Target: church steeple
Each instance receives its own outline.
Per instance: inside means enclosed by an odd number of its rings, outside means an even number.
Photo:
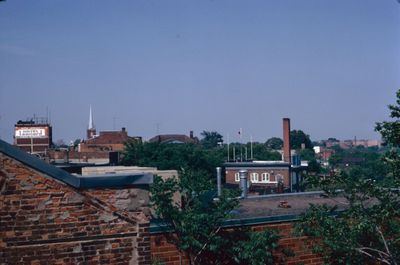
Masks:
[[[92,109],[90,104],[89,120],[89,124],[88,129],[94,129],[93,122]]]
[[[87,131],[87,139],[89,139],[94,138],[96,134],[96,130],[94,126],[93,120],[92,109],[90,104],[89,119],[89,123]]]

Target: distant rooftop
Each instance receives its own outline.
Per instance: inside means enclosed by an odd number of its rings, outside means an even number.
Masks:
[[[18,125],[41,125],[45,124],[48,125],[49,123],[49,119],[46,117],[39,117],[33,116],[35,117],[28,118],[25,120],[20,120],[15,124]]]
[[[191,138],[192,137],[182,134],[163,134],[161,135],[157,135],[148,140],[150,141],[148,142],[167,143],[197,143],[198,141],[199,140],[195,137]]]
[[[63,182],[78,189],[97,188],[115,188],[139,185],[150,185],[153,181],[153,174],[145,173],[117,174],[107,174],[91,176],[72,175],[61,169],[49,164],[38,158],[23,151],[16,147],[9,144],[4,141],[0,140],[0,153],[1,153],[26,165],[34,170],[36,170],[48,176]]]

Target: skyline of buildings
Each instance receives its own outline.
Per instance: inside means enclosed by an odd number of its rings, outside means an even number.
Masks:
[[[56,143],[57,142],[62,142],[69,145],[76,140],[85,140],[85,137],[77,137],[70,140],[62,139],[53,134],[53,130],[58,127],[52,126],[51,119],[47,112],[47,117],[39,117],[35,115],[31,118],[26,118],[26,120],[20,120],[15,124],[12,138],[12,142],[16,143],[17,139],[23,137],[17,133],[17,127],[18,123],[25,124],[37,124],[33,126],[47,126],[51,129],[46,129],[50,135],[50,142]],[[332,135],[324,139],[315,139],[310,134],[310,138],[313,142],[317,142],[328,147],[335,145],[339,145],[343,148],[348,148],[352,146],[356,146],[361,145],[365,147],[376,146],[381,146],[381,139],[361,139],[356,136],[345,139],[339,139]],[[167,141],[163,138],[176,137],[184,142],[190,142],[190,138],[198,141],[198,137],[194,135],[194,131],[190,130],[189,136],[187,136],[178,132],[168,133],[159,133],[150,137],[134,136],[142,138],[140,140],[153,142],[155,141],[162,142]],[[230,134],[224,135],[222,134],[225,145],[228,141],[231,143],[246,143],[252,141],[252,137],[245,133],[246,138],[242,136],[244,131],[247,129],[239,128],[237,131]],[[96,136],[97,129],[94,122],[94,117],[91,105],[89,108],[89,120],[85,135],[87,140]],[[118,132],[115,127],[111,130],[102,130],[102,132]],[[272,136],[261,141],[253,141],[262,143],[273,137],[278,137],[276,136]],[[309,135],[307,129],[299,128]],[[126,127],[122,126],[122,131],[126,131]],[[241,130],[241,135],[236,132]],[[0,138],[1,139],[11,143],[5,139]],[[197,135],[201,135],[199,131]],[[29,138],[28,134],[25,138]],[[329,140],[334,139],[336,140]]]

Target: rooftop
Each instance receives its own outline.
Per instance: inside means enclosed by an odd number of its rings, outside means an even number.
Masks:
[[[291,193],[257,196],[251,196],[241,201],[239,208],[235,214],[235,218],[249,218],[291,215],[299,215],[305,212],[309,208],[310,204],[321,205],[325,204],[331,206],[338,206],[338,210],[344,210],[346,205],[346,199],[341,197],[333,199],[321,196],[324,192],[317,191],[315,192]],[[282,207],[282,203],[287,206]]]
[[[223,222],[223,226],[227,227],[262,224],[278,222],[293,221],[298,220],[301,214],[306,212],[310,205],[310,204],[321,205],[338,206],[337,211],[339,212],[346,209],[346,200],[343,198],[329,198],[321,196],[324,192],[318,191],[314,192],[290,193],[259,196],[251,196],[241,200],[239,208],[232,212],[232,218]],[[150,233],[156,233],[168,230],[168,226],[156,219],[151,220]]]
[[[150,185],[153,181],[153,174],[145,173],[115,174],[107,174],[91,176],[72,175],[65,171],[47,163],[40,159],[23,151],[16,147],[11,145],[4,141],[0,140],[0,153],[12,158],[48,176],[63,182],[78,189],[99,188],[118,188],[139,185]]]

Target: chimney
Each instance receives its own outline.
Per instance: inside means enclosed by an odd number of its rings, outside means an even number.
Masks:
[[[194,137],[193,131],[191,129],[190,134],[190,139],[193,139]]]
[[[290,138],[290,119],[288,118],[283,118],[283,155],[284,161],[290,163],[291,161],[291,157]]]

